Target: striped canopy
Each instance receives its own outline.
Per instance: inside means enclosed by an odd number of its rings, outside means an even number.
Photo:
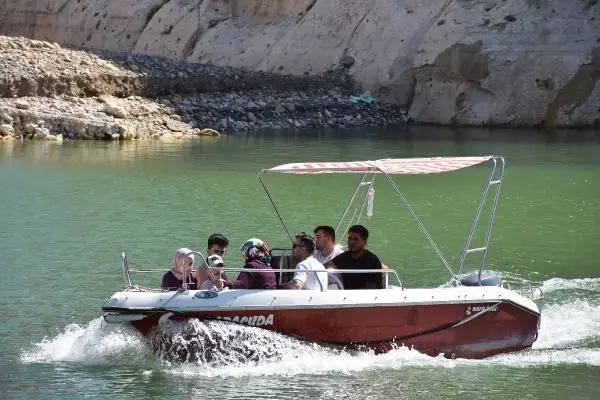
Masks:
[[[318,162],[296,163],[285,164],[273,167],[263,172],[274,172],[300,174],[344,173],[376,173],[399,174],[431,174],[452,171],[472,166],[489,160],[494,156],[485,156],[481,157],[446,157],[424,158],[385,159],[370,161],[328,162]]]

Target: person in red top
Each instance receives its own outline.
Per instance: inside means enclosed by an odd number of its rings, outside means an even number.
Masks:
[[[243,268],[247,270],[241,272],[235,281],[231,281],[211,280],[218,290],[224,286],[233,289],[276,289],[276,281],[275,272],[270,266],[270,256],[268,246],[261,240],[257,238],[251,238],[243,244],[240,250],[245,260],[245,264]],[[252,271],[257,269],[266,271]]]

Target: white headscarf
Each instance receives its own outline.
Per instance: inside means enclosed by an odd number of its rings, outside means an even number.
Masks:
[[[186,268],[186,274],[191,274],[191,270],[193,265],[194,259],[194,255],[190,249],[186,248],[179,248],[175,253],[172,258],[171,266],[171,271],[177,279],[182,280],[183,278],[183,269]],[[188,267],[186,264],[186,260],[190,260],[191,258],[192,264]]]

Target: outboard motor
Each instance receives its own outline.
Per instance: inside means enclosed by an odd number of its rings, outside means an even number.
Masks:
[[[463,286],[501,286],[502,282],[499,276],[495,273],[491,271],[487,271],[483,270],[485,271],[481,271],[481,275],[479,272],[474,272],[470,274],[459,277],[458,278],[460,282]]]

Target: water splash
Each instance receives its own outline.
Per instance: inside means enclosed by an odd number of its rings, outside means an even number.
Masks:
[[[600,366],[600,349],[596,348],[569,348],[567,349],[557,349],[535,350],[512,353],[497,356],[476,362],[485,365],[502,365],[517,368],[542,367],[562,365],[577,365]]]
[[[197,376],[210,377],[222,376],[235,377],[262,376],[294,376],[302,374],[311,375],[327,375],[331,373],[349,375],[359,372],[382,369],[400,369],[409,367],[428,366],[436,366],[446,368],[454,368],[457,364],[456,360],[448,360],[441,356],[437,357],[431,357],[405,347],[401,347],[384,354],[376,355],[372,352],[354,352],[331,349],[313,345],[307,345],[303,350],[284,348],[280,348],[281,354],[277,359],[263,360],[256,363],[248,363],[216,366],[210,368],[197,364],[180,364],[163,371],[172,374],[193,377]]]
[[[138,361],[148,356],[148,350],[141,335],[128,327],[119,325],[108,325],[100,318],[96,318],[84,326],[73,324],[69,325],[54,338],[45,338],[39,343],[34,343],[33,348],[23,350],[21,354],[21,360],[26,363],[76,362],[91,365],[111,363],[116,361],[129,363]]]
[[[572,346],[595,340],[599,338],[600,324],[600,304],[586,300],[574,300],[560,304],[555,304],[547,305],[542,311],[542,315],[539,338],[534,344],[533,348],[538,349]]]
[[[542,287],[545,293],[549,293],[557,291],[570,290],[580,290],[587,291],[596,292],[600,295],[600,278],[591,278],[573,279],[553,278],[543,282]]]
[[[161,327],[151,335],[151,343],[160,359],[170,362],[196,363],[213,367],[225,365],[238,365],[248,363],[256,363],[268,360],[281,358],[286,354],[311,351],[316,345],[308,344],[278,333],[254,327],[222,321],[201,321],[197,319],[191,319],[181,322],[170,322],[168,326]]]

